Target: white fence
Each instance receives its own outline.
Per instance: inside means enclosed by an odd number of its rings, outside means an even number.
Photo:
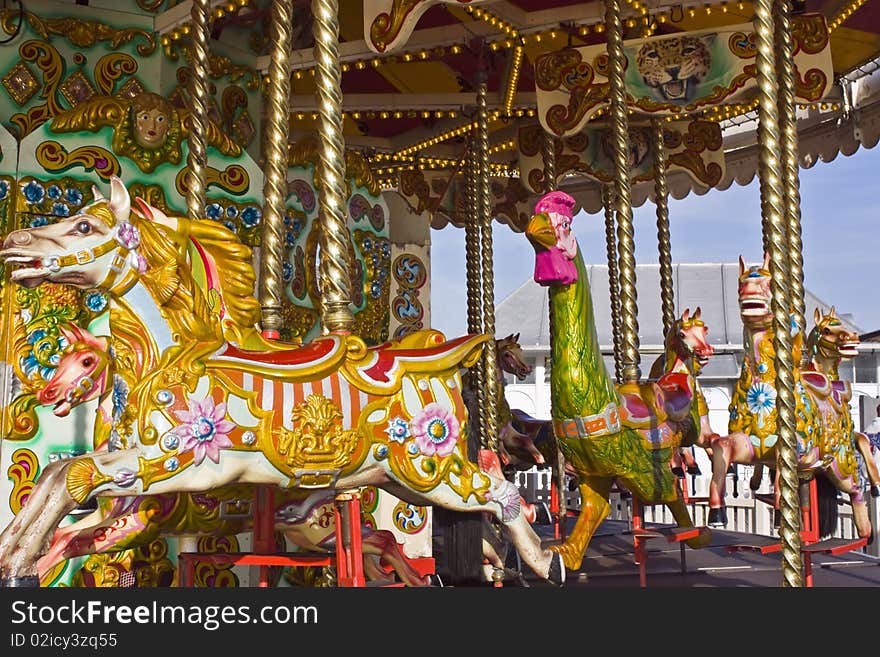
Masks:
[[[725,503],[727,507],[727,524],[724,529],[731,531],[777,537],[778,533],[774,527],[773,510],[770,505],[756,498],[748,485],[754,469],[750,466],[736,465],[736,474],[727,474]],[[694,476],[688,475],[686,481],[689,496],[698,500],[689,505],[691,516],[697,526],[707,524],[709,508],[707,502],[710,477],[710,465],[701,450],[697,450],[697,458],[702,474]],[[549,468],[534,468],[517,474],[516,482],[524,499],[529,502],[545,502],[549,507],[552,473]],[[610,498],[611,508],[608,519],[632,521],[631,497],[612,492]],[[856,538],[857,534],[849,504],[842,501],[839,507],[839,519],[835,538]],[[644,521],[662,524],[676,524],[665,505],[656,505],[644,508]],[[876,533],[880,528],[880,506],[875,498],[868,497],[868,503],[873,525]],[[566,490],[565,495],[567,510],[580,510],[580,496],[575,486],[573,490]],[[865,553],[880,558],[880,537],[865,549]],[[772,491],[766,471],[758,494],[768,494]]]

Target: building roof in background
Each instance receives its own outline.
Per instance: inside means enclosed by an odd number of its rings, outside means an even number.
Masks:
[[[743,327],[739,314],[737,295],[739,270],[739,263],[680,263],[673,265],[673,280],[677,316],[687,307],[693,312],[697,307],[701,307],[702,317],[709,329],[708,340],[716,347],[741,348]],[[526,349],[549,349],[548,290],[529,279],[496,306],[496,334],[502,336],[519,332],[519,343]],[[663,345],[659,264],[642,264],[637,266],[636,279],[640,346],[647,348]],[[609,296],[608,265],[594,264],[587,266],[600,345],[603,351],[611,352],[613,345]],[[831,305],[807,290],[805,296],[808,326],[812,326],[814,309],[827,310]],[[847,329],[859,333],[860,329],[853,324],[849,316],[838,313]],[[646,370],[650,363],[643,363],[642,369]]]

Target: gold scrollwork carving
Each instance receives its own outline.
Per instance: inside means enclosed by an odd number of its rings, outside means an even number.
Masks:
[[[234,564],[215,564],[204,561],[196,563],[194,578],[194,585],[198,587],[217,588],[234,588],[239,586],[239,579],[232,570]],[[239,551],[238,539],[234,536],[204,536],[198,538],[197,549],[199,553],[227,553]]]
[[[751,59],[755,58],[757,53],[756,34],[755,32],[746,33],[741,31],[732,33],[728,40],[728,47],[731,53],[742,59]]]
[[[407,17],[417,6],[427,0],[393,0],[392,5],[389,12],[382,12],[374,18],[370,27],[370,40],[378,52],[384,52],[388,45],[398,36]]]
[[[105,95],[110,95],[113,91],[115,81],[126,75],[132,75],[138,71],[138,64],[136,60],[128,54],[122,53],[113,53],[101,57],[95,67],[94,72],[94,79],[101,93]]]
[[[19,512],[35,484],[36,479],[39,473],[39,462],[35,453],[28,449],[21,448],[14,451],[11,458],[11,464],[7,470],[7,476],[14,483],[9,499],[10,510],[15,514]]]
[[[109,41],[111,49],[118,50],[120,46],[140,37],[146,42],[137,46],[137,52],[144,57],[153,53],[156,47],[156,39],[152,33],[137,28],[117,29],[97,21],[88,21],[71,17],[57,18],[42,18],[30,12],[25,12],[25,17],[31,28],[47,41],[51,35],[66,37],[74,46],[84,49],[93,47],[98,41]],[[9,34],[14,32],[13,12],[9,12],[3,16],[2,25],[4,30]]]
[[[212,186],[218,187],[224,191],[237,195],[242,194],[247,191],[250,181],[247,171],[239,165],[231,164],[222,171],[210,166],[206,167],[206,176],[205,185],[206,189]],[[181,196],[186,197],[187,193],[186,177],[187,169],[181,169],[175,179],[175,188]]]
[[[19,138],[23,138],[53,116],[62,112],[63,108],[57,99],[58,89],[64,69],[63,60],[57,50],[47,43],[36,40],[28,40],[20,46],[19,52],[23,60],[34,62],[43,74],[42,97],[46,98],[47,102],[30,108],[27,112],[14,114],[9,121],[19,129]]]
[[[120,174],[121,168],[117,158],[111,153],[105,149],[97,146],[86,146],[77,148],[68,153],[64,146],[58,142],[50,140],[40,144],[36,150],[36,156],[38,161],[47,171],[55,173],[65,171],[76,165],[80,165],[87,171],[93,171],[107,182],[111,176]]]
[[[830,37],[825,18],[822,14],[807,14],[791,18],[791,26],[794,45],[794,55],[801,51],[810,54],[816,54],[820,52],[828,45]]]

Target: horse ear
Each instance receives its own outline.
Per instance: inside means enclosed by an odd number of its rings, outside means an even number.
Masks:
[[[701,316],[701,307],[698,306],[695,311],[693,317],[693,319],[699,319]]]
[[[741,277],[745,272],[746,271],[745,262],[742,255],[740,255],[739,258],[739,273]]]
[[[835,306],[832,305],[830,311],[829,310],[829,315],[832,317],[836,317],[836,311]]]
[[[682,322],[687,322],[690,316],[690,309],[686,308],[683,313],[681,318]]]
[[[91,185],[92,190],[93,198],[95,202],[104,201],[106,200],[99,188],[95,185]]]
[[[513,341],[517,343],[519,342],[520,333],[518,331],[513,337]]]
[[[817,325],[821,320],[822,316],[818,307],[817,306],[814,310],[814,320]]]
[[[178,231],[178,221],[174,218],[168,216],[160,209],[150,204],[139,196],[135,198],[135,202],[140,213],[148,220],[165,226],[174,231]]]
[[[83,335],[80,328],[72,323],[65,326],[61,325],[58,327],[62,335],[67,339],[68,343],[72,344],[83,341]]]
[[[128,222],[130,217],[130,212],[131,208],[130,201],[130,197],[127,189],[121,179],[114,175],[110,180],[111,187],[110,208],[119,222]]]
[[[764,252],[764,258],[763,267],[765,270],[769,270],[770,261],[770,257],[768,252]]]

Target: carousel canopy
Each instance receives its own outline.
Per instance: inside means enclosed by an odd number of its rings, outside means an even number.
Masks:
[[[366,151],[384,184],[401,190],[415,208],[433,211],[432,227],[462,223],[451,175],[460,169],[467,131],[474,119],[475,93],[481,74],[486,76],[489,98],[491,160],[498,176],[493,188],[496,218],[518,230],[522,228],[515,212],[503,207],[537,192],[529,183],[523,139],[531,126],[549,127],[541,96],[558,92],[564,81],[548,92],[548,76],[571,73],[570,69],[552,69],[553,54],[568,51],[596,54],[585,47],[605,45],[604,3],[563,0],[415,0],[340,2],[340,47],[346,146]],[[880,137],[880,4],[863,0],[810,0],[794,3],[793,18],[805,20],[795,31],[804,36],[798,47],[802,54],[827,36],[822,90],[798,94],[799,157],[803,168],[876,145]],[[715,157],[721,175],[702,177],[686,170],[669,170],[669,191],[674,198],[750,182],[757,172],[755,89],[751,88],[680,115],[633,108],[631,126],[657,115],[667,119],[706,120],[720,125],[723,143]],[[645,2],[630,0],[622,3],[625,44],[641,44],[687,33],[701,37],[730,38],[753,21],[751,2]],[[316,89],[309,3],[298,3],[291,97],[291,132],[293,140],[316,131]],[[582,162],[563,175],[560,183],[590,213],[600,209],[602,172]],[[254,30],[264,23],[268,8],[257,3],[215,23],[214,34],[220,41],[242,43],[235,35],[243,28]],[[653,195],[653,182],[633,176],[632,204],[641,205]],[[604,125],[601,109],[579,127],[579,135]],[[802,67],[802,85],[809,88],[816,67]],[[270,55],[257,56],[257,69],[266,70]],[[402,189],[426,182],[422,195]],[[520,177],[523,189],[504,181],[506,176]],[[562,135],[570,140],[576,131],[567,131]]]
[[[608,177],[604,137],[608,89],[604,2],[562,0],[347,0],[338,2],[343,126],[346,147],[366,154],[372,171],[386,189],[397,189],[417,211],[429,211],[434,229],[464,223],[459,183],[468,134],[474,129],[477,89],[484,79],[488,89],[489,143],[494,217],[518,231],[523,228],[524,211],[542,190],[535,138],[546,133],[556,136],[558,182],[590,213],[601,208],[601,185]],[[753,8],[751,1],[621,1],[630,111],[632,203],[639,206],[652,196],[651,159],[638,134],[653,119],[663,119],[670,153],[669,190],[674,199],[753,180],[757,167]],[[880,3],[868,0],[796,0],[792,10],[801,165],[807,167],[880,141]],[[52,3],[36,0],[2,12],[4,32],[14,36],[23,22],[40,35],[65,34],[72,44],[87,46],[100,37],[101,9],[130,13],[129,25],[116,27],[122,45],[152,28],[168,60],[183,63],[192,56],[192,2],[79,0]],[[212,79],[268,81],[274,57],[270,0],[208,0],[211,10],[209,47]],[[319,125],[312,2],[293,0],[289,141],[313,138]],[[21,105],[39,85],[12,69],[3,80]],[[256,141],[244,145],[259,161],[262,145]],[[91,22],[70,22],[79,12]],[[239,132],[254,134],[249,124]]]

